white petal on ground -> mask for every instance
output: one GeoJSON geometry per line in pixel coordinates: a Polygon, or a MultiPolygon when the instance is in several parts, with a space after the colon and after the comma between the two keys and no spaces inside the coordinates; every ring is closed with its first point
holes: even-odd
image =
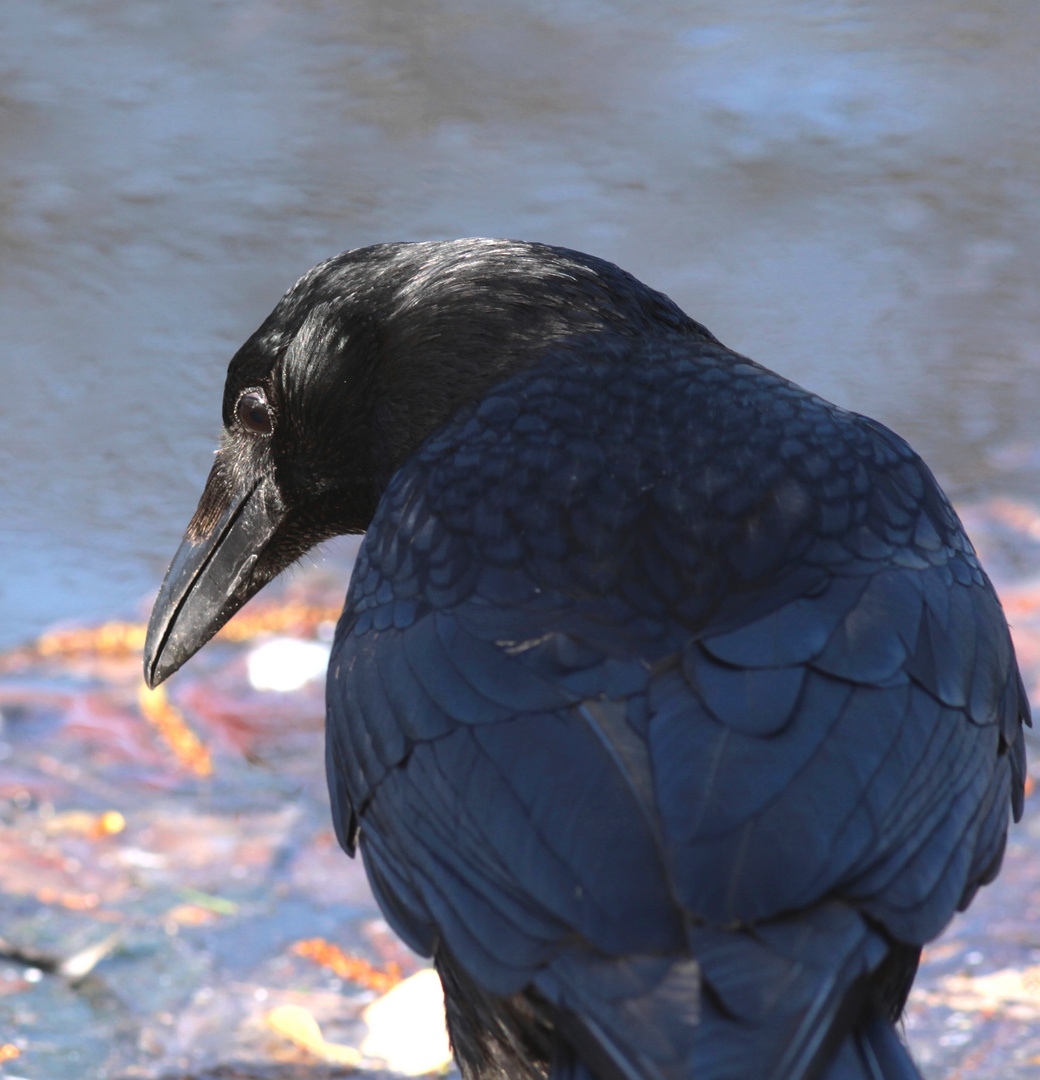
{"type": "Polygon", "coordinates": [[[299,689],[308,682],[325,674],[330,654],[330,646],[324,643],[303,641],[293,638],[277,637],[267,641],[253,649],[248,655],[247,662],[249,682],[254,689],[286,692],[299,689]]]}
{"type": "Polygon", "coordinates": [[[400,983],[364,1010],[362,1016],[370,1031],[360,1047],[366,1057],[383,1059],[391,1072],[411,1076],[416,1076],[440,1070],[450,1062],[451,1054],[446,1028],[442,987],[435,970],[425,969],[400,983]]]}

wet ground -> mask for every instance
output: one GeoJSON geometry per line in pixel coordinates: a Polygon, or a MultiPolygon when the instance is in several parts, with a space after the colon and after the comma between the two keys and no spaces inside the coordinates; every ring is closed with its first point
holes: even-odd
{"type": "MultiPolygon", "coordinates": [[[[342,855],[331,832],[323,772],[321,659],[340,602],[339,578],[349,570],[351,544],[342,544],[326,566],[252,603],[160,693],[144,691],[139,672],[143,627],[132,623],[53,633],[0,659],[0,1075],[10,1080],[152,1080],[305,1080],[344,1075],[348,1065],[378,1071],[421,1071],[443,1062],[435,1028],[442,1022],[435,999],[408,1003],[388,1018],[381,1045],[362,1011],[422,965],[395,941],[376,910],[360,865],[342,855]]],[[[1012,831],[1003,873],[927,952],[908,1010],[905,1033],[928,1079],[1026,1080],[1040,1067],[1040,799],[1031,793],[1023,822],[1012,831]]],[[[1040,550],[1040,514],[1021,503],[995,500],[965,508],[964,516],[1001,588],[1030,692],[1040,691],[1040,581],[1016,568],[1034,564],[1040,550]]],[[[1032,785],[1040,776],[1040,748],[1033,739],[1032,785]]]]}
{"type": "MultiPolygon", "coordinates": [[[[0,1058],[0,1075],[52,1080],[121,1077],[339,1075],[334,1066],[367,1036],[361,1010],[419,967],[380,920],[360,866],[342,854],[332,835],[322,765],[323,686],[319,677],[290,692],[257,691],[250,681],[248,658],[259,640],[270,651],[290,640],[310,640],[316,649],[330,631],[329,583],[313,577],[271,606],[254,604],[190,672],[173,680],[170,695],[143,690],[139,671],[140,627],[113,623],[100,630],[50,636],[0,660],[0,708],[3,714],[0,780],[0,1058]],[[283,1015],[290,1005],[317,1021],[324,1044],[311,1045],[283,1015]]],[[[406,1015],[398,1021],[406,1029],[419,1021],[406,1015]]],[[[381,1067],[368,1054],[365,1067],[381,1067]]]]}
{"type": "MultiPolygon", "coordinates": [[[[0,664],[0,1076],[46,1079],[335,1076],[367,1045],[366,1067],[381,1067],[362,1010],[415,965],[385,933],[358,866],[340,855],[330,834],[321,765],[321,680],[293,689],[260,689],[248,659],[286,636],[319,646],[346,587],[352,548],[342,544],[267,598],[172,680],[167,699],[140,696],[139,629],[129,625],[146,610],[210,465],[225,362],[297,275],[331,252],[380,240],[502,234],[574,246],[614,260],[671,295],[727,342],[844,405],[879,416],[915,443],[956,499],[1004,597],[1033,695],[1040,686],[1040,304],[1040,7],[1032,0],[673,0],[531,0],[496,6],[477,0],[3,0],[0,12],[0,580],[0,664]]],[[[908,1014],[907,1035],[930,1080],[1040,1075],[1040,816],[1032,799],[1000,877],[929,951],[908,1014]]],[[[403,1026],[419,1033],[418,1005],[403,1026]]]]}

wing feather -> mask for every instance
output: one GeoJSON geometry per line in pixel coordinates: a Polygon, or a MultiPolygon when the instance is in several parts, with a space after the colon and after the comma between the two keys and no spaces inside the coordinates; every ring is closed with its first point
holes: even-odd
{"type": "MultiPolygon", "coordinates": [[[[1010,799],[1020,810],[1027,706],[1000,606],[951,510],[922,464],[897,436],[790,387],[745,361],[725,367],[675,364],[675,387],[648,395],[647,415],[628,385],[591,366],[569,381],[550,372],[504,387],[439,434],[393,481],[363,546],[333,654],[328,707],[330,789],[341,843],[359,841],[386,917],[414,948],[448,957],[492,995],[537,988],[575,1048],[616,1080],[766,1076],[797,1080],[815,1067],[889,947],[885,934],[914,946],[932,938],[1000,863],[1010,799]],[[541,411],[579,425],[551,440],[509,425],[541,411]],[[699,429],[685,418],[716,406],[732,422],[699,429]]],[[[844,1067],[889,1044],[866,1036],[834,1066],[844,1067]]]]}

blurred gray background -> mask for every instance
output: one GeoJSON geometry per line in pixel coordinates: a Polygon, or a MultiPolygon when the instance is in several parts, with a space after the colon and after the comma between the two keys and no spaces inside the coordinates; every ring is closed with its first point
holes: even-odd
{"type": "Polygon", "coordinates": [[[427,0],[2,0],[0,29],[0,647],[28,638],[51,622],[135,615],[148,603],[194,505],[217,435],[225,363],[299,273],[338,250],[384,240],[497,234],[567,245],[608,257],[668,293],[728,344],[846,406],[876,415],[912,440],[961,503],[1002,492],[1032,500],[1040,452],[1035,420],[1040,399],[1040,5],[1034,0],[810,0],[778,4],[765,0],[427,0]]]}

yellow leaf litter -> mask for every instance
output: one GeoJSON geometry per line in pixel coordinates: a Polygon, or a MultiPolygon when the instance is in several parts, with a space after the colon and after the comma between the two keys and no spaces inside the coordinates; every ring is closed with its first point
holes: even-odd
{"type": "Polygon", "coordinates": [[[280,1005],[266,1014],[265,1022],[270,1029],[325,1061],[349,1065],[359,1065],[363,1059],[361,1053],[355,1048],[326,1041],[313,1015],[304,1007],[297,1005],[280,1005]]]}
{"type": "Polygon", "coordinates": [[[169,701],[164,686],[151,690],[142,681],[138,695],[139,707],[143,716],[154,725],[173,751],[179,762],[199,777],[207,777],[213,774],[212,758],[209,751],[190,728],[180,713],[169,701]]]}
{"type": "Polygon", "coordinates": [[[425,969],[399,983],[361,1012],[368,1032],[359,1049],[327,1041],[311,1011],[299,1005],[285,1005],[277,1007],[266,1014],[265,1023],[272,1030],[325,1061],[351,1065],[381,1065],[398,1075],[419,1076],[442,1071],[451,1063],[451,1051],[446,1029],[442,987],[435,970],[425,969]]]}

